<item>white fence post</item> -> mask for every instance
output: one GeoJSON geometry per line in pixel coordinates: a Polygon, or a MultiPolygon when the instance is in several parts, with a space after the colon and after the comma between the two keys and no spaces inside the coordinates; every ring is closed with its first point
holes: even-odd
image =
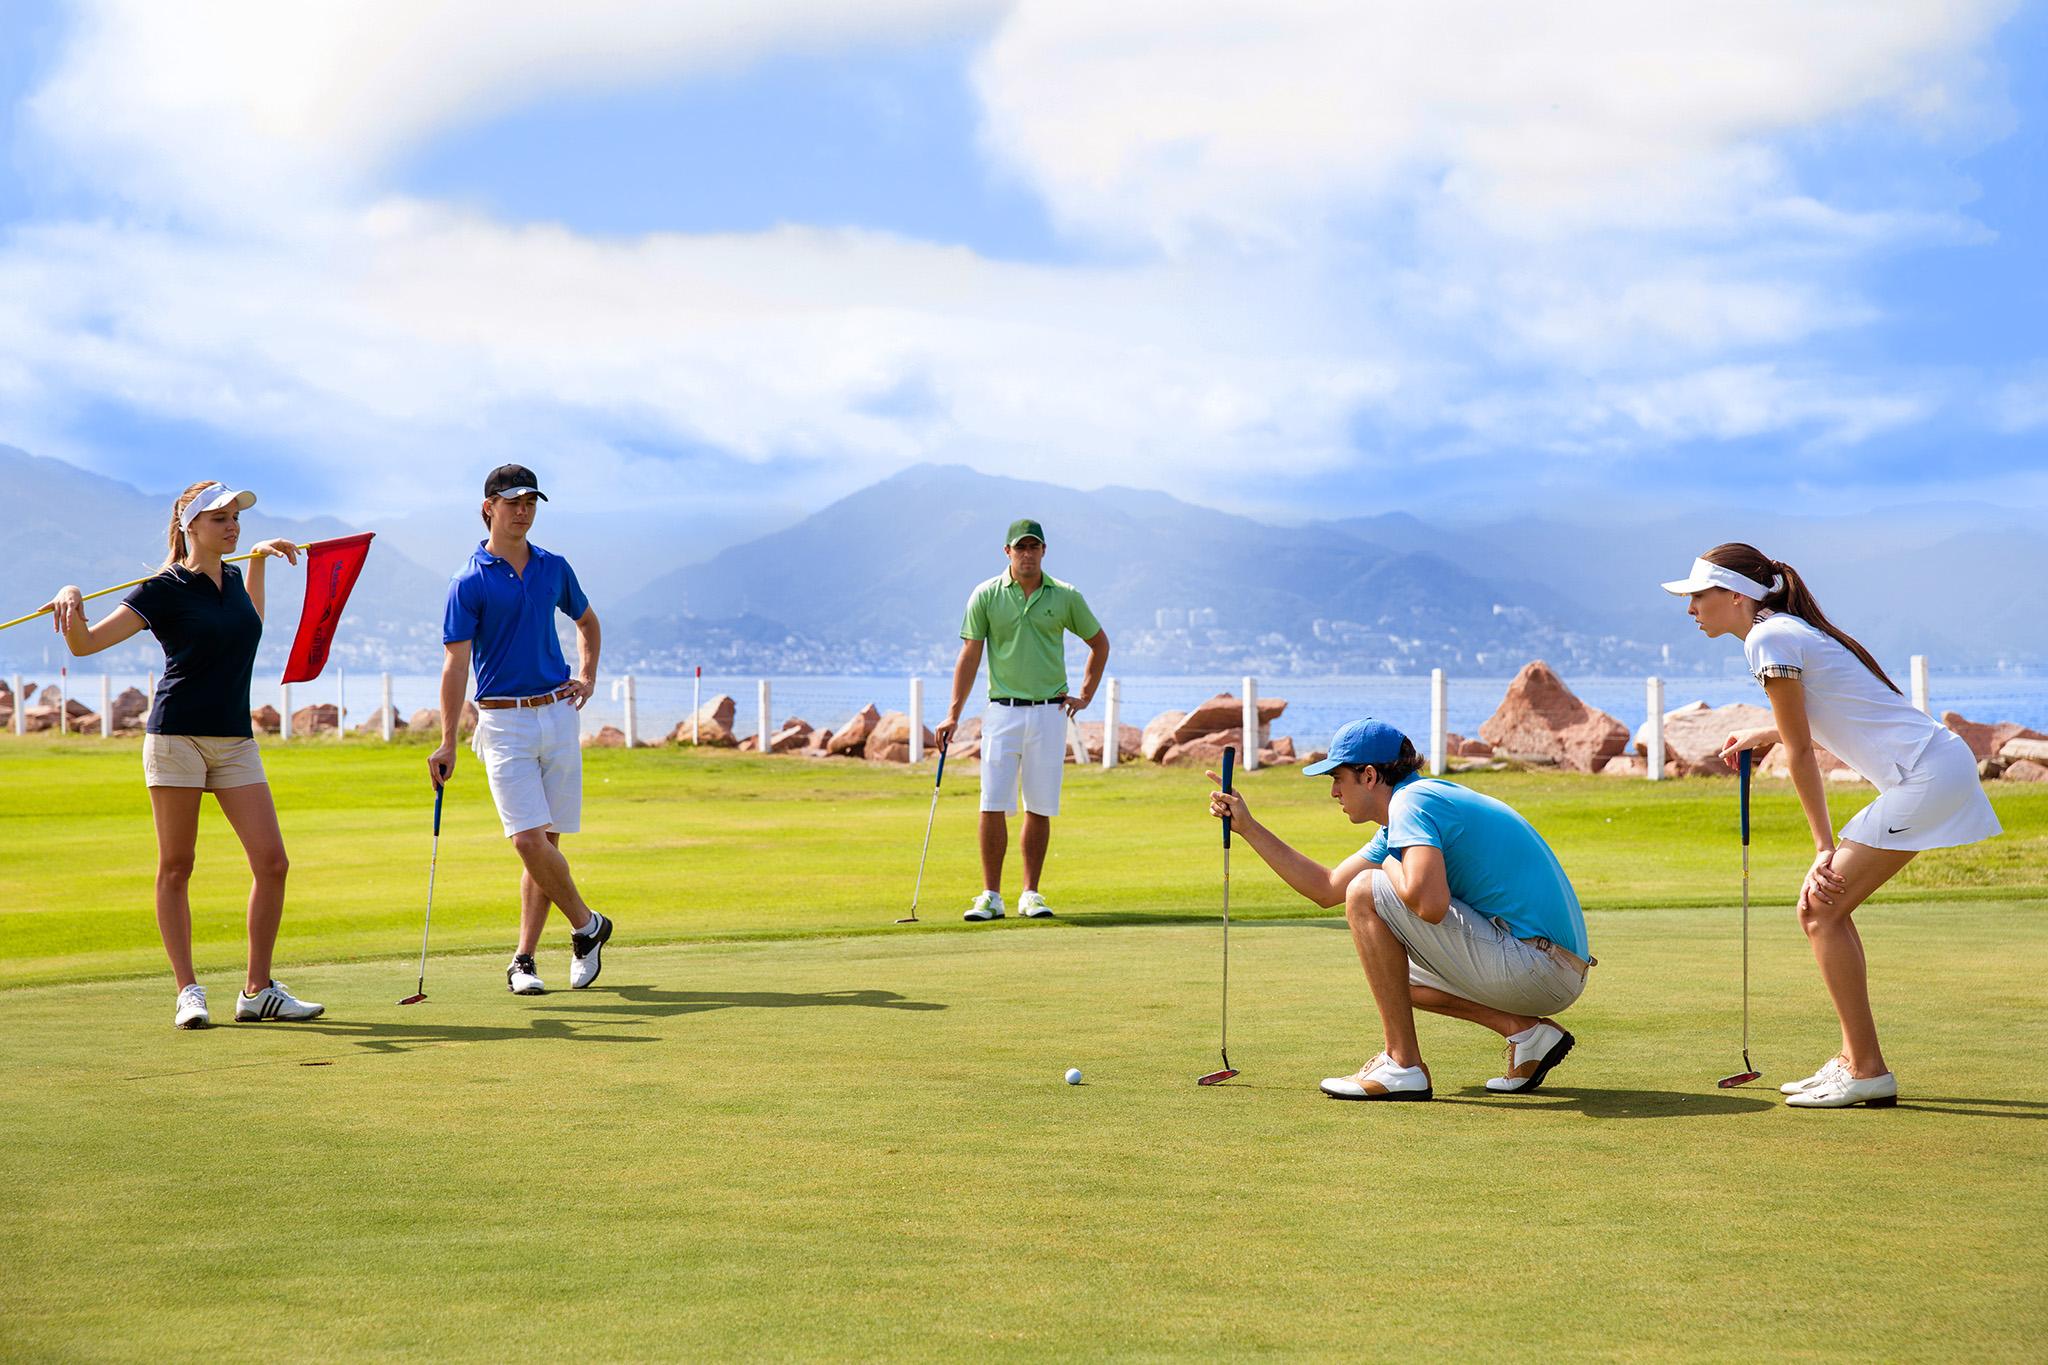
{"type": "Polygon", "coordinates": [[[637,704],[636,685],[634,677],[629,674],[623,677],[623,730],[625,747],[629,750],[638,746],[637,725],[637,704]]]}
{"type": "Polygon", "coordinates": [[[1256,679],[1247,675],[1242,682],[1241,747],[1239,766],[1248,772],[1258,768],[1259,733],[1256,679]]]}
{"type": "Polygon", "coordinates": [[[695,667],[691,721],[691,742],[693,747],[700,744],[700,724],[697,716],[701,710],[701,682],[702,670],[701,665],[695,667]]]}
{"type": "Polygon", "coordinates": [[[345,670],[337,666],[336,671],[336,709],[337,713],[336,724],[337,739],[343,737],[347,729],[345,687],[345,670]]]}
{"type": "Polygon", "coordinates": [[[915,765],[921,762],[924,755],[922,714],[923,694],[921,677],[912,677],[909,681],[909,693],[908,698],[909,714],[908,758],[910,764],[915,765]]]}
{"type": "Polygon", "coordinates": [[[1929,696],[1927,655],[1915,654],[1910,659],[1911,694],[1913,707],[1931,715],[1929,696]]]}
{"type": "Polygon", "coordinates": [[[1430,674],[1430,733],[1428,743],[1428,756],[1429,768],[1432,775],[1442,775],[1447,769],[1447,688],[1444,670],[1435,667],[1430,674]]]}
{"type": "Polygon", "coordinates": [[[17,735],[25,734],[25,713],[26,707],[22,696],[23,680],[20,674],[12,676],[11,686],[14,705],[13,710],[13,727],[17,735]]]}
{"type": "Polygon", "coordinates": [[[111,679],[103,673],[102,678],[100,718],[100,729],[102,738],[111,738],[113,731],[111,716],[111,704],[112,700],[111,679]]]}
{"type": "Polygon", "coordinates": [[[68,735],[68,704],[69,700],[68,685],[68,666],[60,669],[59,695],[57,708],[58,718],[59,735],[68,735]]]}
{"type": "Polygon", "coordinates": [[[768,679],[761,679],[758,684],[757,693],[760,729],[757,738],[757,750],[763,754],[768,753],[772,729],[770,716],[771,700],[771,689],[768,679]]]}
{"type": "Polygon", "coordinates": [[[381,739],[387,743],[393,741],[395,730],[395,715],[393,707],[393,686],[390,672],[384,671],[381,677],[381,739]]]}
{"type": "Polygon", "coordinates": [[[279,732],[281,740],[288,741],[292,738],[292,706],[291,683],[280,684],[280,721],[279,732]]]}
{"type": "Polygon", "coordinates": [[[1114,676],[1106,680],[1106,696],[1103,721],[1104,735],[1102,766],[1105,770],[1116,767],[1119,758],[1120,694],[1120,683],[1114,676]]]}
{"type": "Polygon", "coordinates": [[[1648,740],[1646,747],[1647,778],[1652,781],[1663,780],[1665,767],[1664,702],[1664,685],[1661,678],[1653,676],[1646,680],[1646,704],[1648,740]]]}

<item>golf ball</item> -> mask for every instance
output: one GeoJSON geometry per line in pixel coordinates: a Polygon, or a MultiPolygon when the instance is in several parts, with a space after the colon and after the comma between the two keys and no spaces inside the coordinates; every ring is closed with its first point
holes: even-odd
{"type": "Polygon", "coordinates": [[[1079,1085],[1082,1080],[1082,1071],[1078,1068],[1071,1068],[1066,1071],[1065,1076],[1066,1083],[1070,1085],[1079,1085]]]}

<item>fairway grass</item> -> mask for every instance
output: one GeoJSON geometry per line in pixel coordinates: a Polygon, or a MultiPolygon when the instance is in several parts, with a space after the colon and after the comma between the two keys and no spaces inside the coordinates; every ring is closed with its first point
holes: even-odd
{"type": "MultiPolygon", "coordinates": [[[[1581,1044],[1538,1096],[1490,1097],[1498,1043],[1471,1025],[1422,1021],[1438,1102],[1394,1107],[1330,1102],[1314,1086],[1376,1050],[1370,1005],[1342,925],[1332,920],[1243,925],[1233,939],[1232,1083],[1195,1087],[1216,1061],[1218,934],[1214,925],[1024,926],[1006,931],[634,947],[627,923],[594,990],[511,998],[497,956],[437,956],[424,1005],[398,1008],[414,970],[403,958],[294,969],[290,984],[330,1007],[318,1022],[171,1030],[168,986],[110,981],[0,992],[0,1176],[0,1354],[17,1359],[247,1355],[488,1359],[548,1352],[593,1359],[1199,1357],[1299,1354],[1356,1358],[2026,1358],[2042,1341],[2048,1087],[2041,963],[2048,926],[2035,905],[1989,902],[1958,909],[1897,902],[1866,918],[1877,1008],[1905,1096],[1897,1110],[1814,1113],[1785,1109],[1772,1089],[1833,1050],[1832,1021],[1802,940],[1782,915],[1759,926],[1755,949],[1757,1087],[1723,1093],[1712,1082],[1738,1065],[1737,942],[1732,911],[1596,912],[1588,918],[1600,961],[1587,997],[1565,1017],[1581,1044]]],[[[559,981],[567,950],[552,942],[541,966],[559,981]]]]}

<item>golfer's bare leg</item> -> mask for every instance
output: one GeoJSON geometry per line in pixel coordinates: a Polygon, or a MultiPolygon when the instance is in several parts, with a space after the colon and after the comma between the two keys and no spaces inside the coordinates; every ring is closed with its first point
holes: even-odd
{"type": "Polygon", "coordinates": [[[1806,932],[1841,1024],[1844,1054],[1855,1077],[1865,1078],[1884,1074],[1888,1069],[1883,1058],[1868,997],[1866,960],[1860,937],[1852,918],[1855,909],[1916,856],[1913,851],[1883,850],[1853,842],[1840,844],[1832,865],[1847,884],[1831,906],[1809,899],[1799,910],[1800,927],[1806,932]]]}
{"type": "Polygon", "coordinates": [[[266,782],[226,789],[215,793],[222,811],[241,842],[253,876],[247,911],[248,956],[245,994],[254,995],[271,981],[273,955],[284,903],[289,863],[270,790],[266,782]]]}
{"type": "Polygon", "coordinates": [[[979,847],[985,889],[1000,891],[1002,872],[1007,850],[1007,817],[1002,811],[981,811],[979,826],[979,847]]]}
{"type": "Polygon", "coordinates": [[[578,891],[566,859],[559,850],[559,835],[541,827],[513,834],[512,841],[524,864],[525,872],[522,882],[521,953],[531,953],[537,945],[548,901],[560,907],[574,929],[582,929],[589,921],[591,912],[578,891]],[[528,916],[529,904],[524,895],[524,883],[529,877],[543,898],[537,916],[528,916]],[[528,940],[529,922],[532,938],[528,940]]]}
{"type": "Polygon", "coordinates": [[[1354,879],[1346,895],[1346,918],[1382,1022],[1386,1052],[1395,1064],[1407,1068],[1422,1064],[1415,1029],[1409,979],[1409,960],[1406,948],[1379,917],[1375,905],[1371,871],[1354,879]]]}
{"type": "Polygon", "coordinates": [[[1519,1033],[1542,1021],[1539,1017],[1515,1015],[1427,986],[1410,983],[1410,997],[1414,1007],[1433,1013],[1477,1023],[1505,1037],[1519,1033]]]}
{"type": "Polygon", "coordinates": [[[530,955],[536,952],[551,902],[530,874],[522,868],[519,881],[521,914],[518,946],[516,951],[520,954],[530,955]]]}
{"type": "Polygon", "coordinates": [[[1024,868],[1024,891],[1037,891],[1048,851],[1051,828],[1050,817],[1026,811],[1020,841],[1024,868]]]}
{"type": "Polygon", "coordinates": [[[149,791],[160,859],[155,882],[155,911],[162,942],[180,989],[197,982],[192,963],[189,882],[194,866],[201,792],[197,788],[149,787],[149,791]]]}

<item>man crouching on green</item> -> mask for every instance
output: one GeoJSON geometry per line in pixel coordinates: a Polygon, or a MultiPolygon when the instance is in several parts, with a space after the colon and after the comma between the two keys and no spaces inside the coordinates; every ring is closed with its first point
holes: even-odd
{"type": "Polygon", "coordinates": [[[1383,827],[1365,847],[1331,869],[1294,849],[1254,819],[1241,793],[1211,792],[1210,806],[1287,884],[1321,907],[1342,905],[1382,1021],[1385,1049],[1350,1076],[1325,1079],[1320,1088],[1331,1097],[1358,1100],[1428,1100],[1433,1092],[1414,1029],[1414,1007],[1484,1025],[1507,1039],[1506,1074],[1487,1082],[1488,1090],[1514,1094],[1532,1093],[1576,1041],[1550,1017],[1577,1001],[1592,962],[1578,899],[1556,856],[1527,820],[1502,802],[1450,782],[1417,776],[1421,763],[1411,742],[1395,728],[1367,718],[1338,729],[1326,759],[1303,769],[1306,776],[1331,775],[1331,794],[1352,824],[1375,822],[1383,827]]]}

